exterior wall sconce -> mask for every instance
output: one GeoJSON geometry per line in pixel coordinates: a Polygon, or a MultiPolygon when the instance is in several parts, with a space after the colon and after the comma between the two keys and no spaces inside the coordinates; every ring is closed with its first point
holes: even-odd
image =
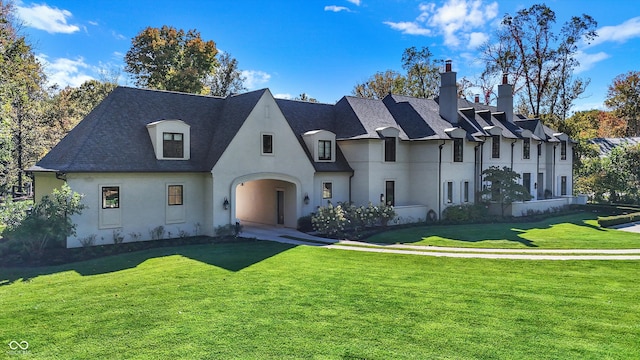
{"type": "Polygon", "coordinates": [[[307,192],[306,194],[305,192],[305,195],[303,201],[305,205],[308,205],[310,201],[310,199],[307,192]]]}
{"type": "Polygon", "coordinates": [[[383,203],[384,203],[385,199],[384,194],[381,193],[380,196],[380,202],[383,203]]]}
{"type": "Polygon", "coordinates": [[[229,208],[230,203],[229,202],[227,198],[228,197],[225,197],[223,202],[223,206],[224,210],[228,210],[229,208]]]}

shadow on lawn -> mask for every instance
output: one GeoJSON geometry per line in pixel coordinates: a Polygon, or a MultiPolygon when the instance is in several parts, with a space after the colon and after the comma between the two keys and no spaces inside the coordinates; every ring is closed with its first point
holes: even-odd
{"type": "MultiPolygon", "coordinates": [[[[598,219],[596,215],[584,212],[581,213],[558,216],[536,221],[524,222],[526,221],[515,222],[493,223],[462,224],[450,225],[434,225],[423,227],[401,230],[403,239],[398,242],[407,243],[412,243],[421,241],[425,238],[433,236],[451,240],[472,243],[496,240],[505,240],[522,244],[527,247],[539,247],[534,242],[523,237],[522,234],[532,230],[540,230],[551,229],[554,225],[562,223],[585,227],[599,231],[606,231],[598,226],[593,225],[586,222],[588,220],[598,219]],[[408,239],[414,239],[409,242],[408,239]]],[[[373,242],[394,243],[399,241],[390,233],[390,237],[383,236],[372,239],[373,242]]]]}
{"type": "Polygon", "coordinates": [[[167,256],[178,255],[231,271],[236,272],[286,251],[292,249],[295,245],[253,240],[248,240],[235,243],[229,243],[190,245],[171,247],[156,248],[99,258],[73,263],[53,266],[31,267],[0,268],[0,286],[11,284],[18,280],[27,281],[38,276],[70,271],[74,271],[83,276],[88,276],[115,272],[134,268],[148,260],[167,256]]]}

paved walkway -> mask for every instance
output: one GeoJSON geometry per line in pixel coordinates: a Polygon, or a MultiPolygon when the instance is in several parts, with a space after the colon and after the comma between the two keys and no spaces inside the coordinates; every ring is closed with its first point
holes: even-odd
{"type": "MultiPolygon", "coordinates": [[[[376,244],[358,241],[329,239],[315,236],[300,232],[294,229],[257,224],[244,224],[244,229],[241,235],[245,237],[297,245],[317,246],[332,249],[357,251],[425,256],[465,258],[528,260],[640,260],[640,249],[501,249],[444,247],[402,244],[376,244]]],[[[637,227],[637,232],[640,232],[640,223],[637,227]]]]}

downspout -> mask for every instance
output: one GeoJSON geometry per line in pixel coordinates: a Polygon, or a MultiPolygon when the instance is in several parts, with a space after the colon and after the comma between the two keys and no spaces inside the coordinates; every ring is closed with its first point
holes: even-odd
{"type": "Polygon", "coordinates": [[[540,192],[539,187],[543,185],[538,183],[539,178],[538,174],[540,173],[540,160],[542,149],[542,141],[541,141],[537,144],[536,148],[537,152],[536,156],[537,160],[536,165],[536,175],[535,173],[536,179],[535,185],[536,195],[536,199],[539,200],[538,195],[540,192]]]}
{"type": "Polygon", "coordinates": [[[479,157],[480,153],[481,143],[480,143],[474,147],[474,153],[475,157],[474,166],[474,203],[476,203],[478,199],[478,188],[479,182],[478,184],[479,172],[481,160],[481,157],[479,157]]]}
{"type": "Polygon", "coordinates": [[[349,178],[349,203],[352,203],[352,180],[355,174],[355,173],[353,170],[349,178]]]}
{"type": "Polygon", "coordinates": [[[554,145],[553,150],[553,157],[552,176],[552,187],[551,192],[553,198],[555,195],[555,184],[556,178],[555,180],[556,166],[556,149],[557,145],[554,145]]]}
{"type": "Polygon", "coordinates": [[[447,141],[443,140],[442,144],[439,145],[439,157],[438,178],[438,219],[440,220],[442,215],[442,211],[441,207],[442,201],[442,186],[441,182],[442,160],[442,149],[446,142],[447,141]]]}
{"type": "Polygon", "coordinates": [[[517,139],[514,139],[511,144],[511,157],[510,170],[513,171],[514,159],[514,148],[515,144],[517,141],[517,139]]]}
{"type": "Polygon", "coordinates": [[[484,147],[485,141],[482,141],[480,145],[480,171],[478,177],[478,192],[477,199],[479,202],[480,198],[480,193],[483,189],[482,184],[482,174],[484,170],[483,167],[484,151],[484,147]]]}

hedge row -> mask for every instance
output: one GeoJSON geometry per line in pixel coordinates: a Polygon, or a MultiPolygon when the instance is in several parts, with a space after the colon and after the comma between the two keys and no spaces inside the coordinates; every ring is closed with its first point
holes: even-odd
{"type": "Polygon", "coordinates": [[[622,224],[635,222],[640,220],[640,212],[635,212],[635,213],[619,215],[616,216],[598,217],[598,224],[602,227],[609,227],[622,224]]]}

